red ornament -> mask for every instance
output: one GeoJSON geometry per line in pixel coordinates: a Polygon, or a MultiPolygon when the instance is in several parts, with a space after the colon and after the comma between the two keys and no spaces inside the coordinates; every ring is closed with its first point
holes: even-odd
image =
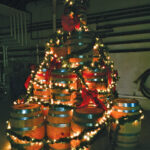
{"type": "Polygon", "coordinates": [[[78,22],[77,24],[76,22],[75,29],[77,29],[77,31],[80,27],[80,22],[78,22]]]}
{"type": "Polygon", "coordinates": [[[79,29],[80,25],[80,23],[78,17],[74,17],[68,16],[63,15],[62,18],[61,23],[64,30],[69,32],[74,30],[75,29],[79,29]]]}

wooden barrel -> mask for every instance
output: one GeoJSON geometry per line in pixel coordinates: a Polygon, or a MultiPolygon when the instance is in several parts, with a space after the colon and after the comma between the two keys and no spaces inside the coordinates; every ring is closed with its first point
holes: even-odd
{"type": "MultiPolygon", "coordinates": [[[[40,99],[41,102],[45,103],[49,103],[51,95],[50,97],[50,88],[48,89],[43,89],[39,87],[35,86],[34,87],[34,91],[33,91],[35,98],[36,96],[39,100],[40,99]]],[[[49,109],[48,105],[46,108],[44,105],[41,105],[41,109],[44,116],[47,116],[49,109]]]]}
{"type": "MultiPolygon", "coordinates": [[[[83,70],[82,75],[85,81],[89,88],[89,90],[95,90],[95,88],[98,92],[98,97],[103,103],[107,103],[106,102],[107,95],[105,93],[107,90],[107,86],[108,86],[107,82],[105,83],[104,84],[104,80],[101,79],[104,79],[106,76],[106,72],[104,72],[106,71],[102,72],[98,69],[96,68],[92,70],[87,69],[83,70]]],[[[84,85],[83,86],[84,88],[84,85]]]]}
{"type": "MultiPolygon", "coordinates": [[[[94,34],[92,32],[88,32],[82,31],[84,32],[74,32],[71,36],[67,41],[65,44],[66,47],[70,47],[70,54],[74,57],[78,56],[80,54],[85,55],[87,56],[88,54],[92,55],[93,53],[92,48],[91,46],[91,49],[86,47],[89,47],[89,45],[92,45],[94,37],[94,34]]],[[[92,58],[91,59],[92,61],[92,58]]]]}
{"type": "Polygon", "coordinates": [[[75,68],[81,65],[85,65],[92,57],[92,55],[85,55],[87,56],[83,55],[79,55],[73,58],[69,58],[70,67],[73,68],[75,68]]]}
{"type": "Polygon", "coordinates": [[[102,72],[98,69],[96,68],[92,70],[88,70],[88,69],[82,71],[82,74],[84,79],[90,90],[97,89],[99,91],[106,91],[107,87],[107,86],[102,79],[102,78],[106,77],[106,72],[104,72],[106,71],[102,72]]]}
{"type": "MultiPolygon", "coordinates": [[[[72,116],[72,111],[69,109],[65,108],[61,106],[56,106],[58,107],[54,107],[50,108],[49,115],[48,113],[47,119],[48,123],[47,124],[47,134],[48,138],[53,140],[55,139],[64,138],[70,136],[70,124],[72,116]]],[[[70,148],[70,143],[64,142],[65,143],[61,143],[49,144],[50,148],[54,150],[69,150],[70,148]]]]}
{"type": "Polygon", "coordinates": [[[54,51],[55,54],[59,57],[66,57],[64,56],[68,55],[69,52],[67,51],[69,51],[67,47],[51,47],[51,50],[54,51]]]}
{"type": "MultiPolygon", "coordinates": [[[[85,108],[76,109],[73,113],[73,117],[71,123],[71,128],[72,134],[76,133],[80,133],[85,129],[91,127],[93,127],[97,120],[97,119],[101,117],[103,113],[103,109],[99,108],[89,107],[85,108]]],[[[80,141],[78,140],[73,140],[71,143],[72,147],[77,147],[75,146],[79,145],[80,141]]]]}
{"type": "MultiPolygon", "coordinates": [[[[45,135],[45,132],[44,119],[43,115],[41,111],[40,105],[36,104],[20,104],[18,105],[14,105],[10,114],[10,119],[11,130],[22,137],[27,136],[31,138],[39,139],[43,139],[45,135]]],[[[37,144],[30,145],[30,143],[23,143],[25,142],[17,139],[13,139],[12,137],[13,142],[17,144],[18,144],[26,149],[31,150],[35,147],[38,149],[37,147],[41,148],[43,146],[35,145],[37,144]]]]}
{"type": "MultiPolygon", "coordinates": [[[[111,126],[112,135],[112,139],[116,144],[116,150],[118,149],[122,150],[125,149],[133,149],[138,145],[141,128],[141,120],[133,120],[132,122],[128,122],[122,125],[119,125],[119,129],[116,133],[116,129],[117,125],[116,123],[112,123],[111,126]]],[[[114,100],[114,104],[112,108],[112,112],[111,115],[114,119],[118,119],[122,117],[129,116],[135,116],[139,114],[140,107],[138,101],[133,99],[117,98],[119,99],[114,100]]]]}
{"type": "Polygon", "coordinates": [[[82,132],[83,130],[84,129],[89,127],[93,127],[93,126],[96,122],[97,119],[101,117],[103,113],[103,109],[99,108],[89,107],[85,108],[76,109],[75,111],[74,111],[72,120],[71,124],[71,128],[73,132],[82,132]]]}
{"type": "MultiPolygon", "coordinates": [[[[50,99],[50,88],[43,88],[42,86],[35,84],[33,84],[34,90],[33,89],[34,96],[35,96],[41,100],[42,101],[49,101],[50,99]]],[[[46,80],[46,73],[47,69],[45,68],[43,68],[43,70],[38,72],[35,77],[35,80],[39,82],[38,83],[44,84],[48,86],[49,86],[49,82],[47,81],[46,80]]]]}
{"type": "Polygon", "coordinates": [[[43,105],[41,105],[41,109],[44,116],[47,116],[49,111],[49,107],[47,103],[47,106],[43,105]]]}
{"type": "MultiPolygon", "coordinates": [[[[50,88],[45,88],[42,87],[34,83],[33,86],[34,90],[33,91],[34,96],[38,98],[39,100],[40,98],[40,101],[45,103],[49,103],[51,97],[51,93],[50,88]]],[[[37,73],[35,77],[37,81],[42,83],[48,86],[49,87],[49,82],[46,81],[46,73],[47,69],[45,68],[44,67],[42,71],[37,73]]],[[[49,108],[50,107],[46,107],[42,105],[41,106],[42,112],[44,116],[47,116],[49,108]]]]}
{"type": "Polygon", "coordinates": [[[45,89],[35,86],[34,87],[34,92],[33,90],[34,96],[35,96],[39,99],[44,102],[44,101],[48,102],[50,99],[50,89],[45,89]]]}
{"type": "Polygon", "coordinates": [[[62,69],[57,69],[52,71],[51,76],[52,89],[51,90],[52,100],[53,98],[54,102],[69,103],[71,101],[71,97],[72,97],[70,92],[69,89],[71,90],[75,90],[77,89],[77,85],[76,81],[77,79],[77,75],[70,70],[69,70],[66,68],[60,68],[62,69]]]}

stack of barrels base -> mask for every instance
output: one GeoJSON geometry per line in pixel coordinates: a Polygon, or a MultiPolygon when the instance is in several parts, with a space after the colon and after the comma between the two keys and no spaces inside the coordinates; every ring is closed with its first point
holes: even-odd
{"type": "MultiPolygon", "coordinates": [[[[50,82],[46,81],[46,73],[47,69],[45,68],[44,67],[42,71],[37,73],[35,77],[39,84],[39,82],[42,84],[46,84],[48,88],[43,88],[43,87],[39,85],[34,83],[33,85],[34,89],[33,92],[34,96],[38,98],[39,100],[40,98],[40,101],[45,103],[49,103],[51,95],[50,97],[50,95],[51,91],[50,93],[49,83],[50,82]]],[[[48,106],[46,107],[42,105],[41,107],[42,109],[43,114],[46,116],[48,113],[49,108],[48,106]]]]}
{"type": "MultiPolygon", "coordinates": [[[[85,129],[92,127],[93,127],[97,120],[97,119],[101,117],[103,113],[103,109],[100,108],[88,107],[87,108],[83,108],[77,109],[74,111],[73,116],[71,123],[71,127],[72,135],[79,133],[80,133],[85,129]]],[[[78,140],[72,140],[71,144],[73,148],[74,147],[77,147],[80,143],[82,141],[78,140]]]]}
{"type": "Polygon", "coordinates": [[[20,138],[14,136],[10,136],[10,141],[12,148],[12,149],[16,150],[15,149],[36,150],[34,149],[39,150],[43,147],[43,143],[39,142],[34,143],[26,141],[23,140],[23,137],[27,136],[28,137],[32,139],[42,140],[45,136],[45,132],[44,119],[43,115],[41,111],[40,105],[36,104],[17,104],[19,105],[14,105],[10,114],[10,120],[9,118],[11,129],[15,134],[22,138],[22,139],[18,139],[20,138]]]}
{"type": "MultiPolygon", "coordinates": [[[[122,123],[124,124],[118,124],[115,122],[111,124],[112,143],[113,141],[116,145],[115,150],[130,150],[134,149],[138,146],[139,142],[140,133],[141,129],[141,120],[139,119],[134,120],[133,118],[133,121],[122,123]]],[[[116,120],[122,117],[128,116],[130,117],[134,117],[137,115],[139,115],[140,107],[138,101],[134,99],[131,99],[119,98],[115,100],[114,99],[114,104],[112,108],[112,111],[111,116],[116,120]]]]}
{"type": "MultiPolygon", "coordinates": [[[[72,110],[71,110],[68,108],[66,108],[62,106],[53,106],[55,107],[51,107],[47,117],[47,134],[48,138],[52,140],[56,140],[62,138],[70,137],[70,124],[72,117],[72,110]]],[[[59,143],[49,144],[50,149],[57,150],[70,150],[70,141],[69,143],[67,142],[62,142],[64,143],[59,143]]]]}

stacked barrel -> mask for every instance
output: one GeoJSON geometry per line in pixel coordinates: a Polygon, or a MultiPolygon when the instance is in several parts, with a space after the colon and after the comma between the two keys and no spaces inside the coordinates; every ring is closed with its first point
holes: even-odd
{"type": "MultiPolygon", "coordinates": [[[[49,83],[47,79],[46,78],[46,73],[47,69],[45,68],[44,68],[40,71],[38,71],[35,77],[35,81],[36,81],[33,85],[34,89],[33,92],[34,96],[38,98],[38,100],[39,98],[41,102],[45,103],[49,103],[51,95],[50,92],[49,83]],[[41,86],[43,85],[46,85],[46,87],[41,86]]],[[[44,115],[46,116],[48,112],[49,108],[50,107],[46,107],[42,105],[41,107],[44,115]]]]}
{"type": "MultiPolygon", "coordinates": [[[[71,127],[72,135],[76,134],[80,134],[83,130],[91,127],[94,127],[95,123],[96,123],[97,119],[101,117],[103,113],[103,109],[99,108],[90,107],[89,105],[89,107],[77,109],[74,111],[73,116],[71,123],[71,127]]],[[[82,142],[82,139],[81,141],[79,140],[72,140],[71,145],[72,143],[72,147],[76,147],[79,146],[80,142],[82,142]]]]}
{"type": "MultiPolygon", "coordinates": [[[[69,109],[65,108],[62,106],[54,106],[56,107],[51,107],[49,113],[47,117],[47,135],[49,139],[53,140],[57,140],[61,138],[71,137],[70,136],[70,124],[72,117],[72,111],[69,109]]],[[[70,144],[71,143],[63,141],[65,142],[62,143],[61,141],[61,143],[49,144],[50,149],[57,150],[63,149],[64,150],[70,150],[70,144]]]]}
{"type": "Polygon", "coordinates": [[[51,92],[52,98],[55,104],[56,103],[67,104],[71,103],[72,105],[71,101],[74,100],[70,98],[72,98],[72,91],[76,90],[77,88],[77,82],[76,84],[77,79],[77,75],[70,69],[65,68],[61,68],[59,69],[53,70],[51,74],[51,92]]]}
{"type": "MultiPolygon", "coordinates": [[[[141,129],[141,122],[140,118],[136,119],[132,119],[131,122],[129,119],[129,121],[119,125],[117,121],[111,124],[112,137],[112,141],[114,142],[116,146],[116,150],[118,150],[135,149],[139,142],[139,138],[141,129]]],[[[133,117],[133,118],[139,115],[140,111],[140,107],[138,101],[133,99],[117,98],[119,99],[114,100],[114,106],[113,104],[111,116],[115,119],[119,119],[123,117],[133,117]]]]}
{"type": "Polygon", "coordinates": [[[14,105],[10,114],[10,123],[11,129],[15,135],[17,135],[22,138],[14,137],[16,136],[11,135],[9,139],[13,150],[18,150],[18,148],[21,149],[32,150],[34,149],[39,150],[43,147],[43,143],[42,142],[38,142],[32,143],[33,142],[24,141],[23,137],[29,137],[30,139],[34,139],[41,140],[45,137],[45,133],[44,118],[41,110],[40,105],[36,104],[21,104],[17,105],[14,105]]]}
{"type": "Polygon", "coordinates": [[[83,55],[78,55],[80,56],[76,56],[69,59],[70,66],[71,68],[75,68],[81,65],[86,65],[86,63],[90,60],[92,56],[90,55],[87,56],[83,55]]]}
{"type": "MultiPolygon", "coordinates": [[[[94,101],[93,103],[94,99],[91,94],[91,97],[90,98],[88,95],[84,95],[88,97],[86,100],[87,101],[90,99],[89,103],[83,107],[76,109],[73,114],[73,118],[71,123],[71,127],[72,133],[73,134],[81,133],[83,130],[94,126],[97,120],[101,117],[102,117],[104,110],[100,107],[96,107],[94,101]]],[[[100,82],[102,75],[97,68],[97,70],[93,70],[85,69],[82,72],[82,76],[84,80],[88,87],[88,92],[92,92],[91,93],[96,90],[99,90],[103,88],[100,82]]],[[[75,147],[79,145],[82,140],[73,140],[72,142],[72,146],[75,147]]],[[[86,87],[83,83],[82,88],[86,88],[86,87]]],[[[97,94],[97,99],[98,97],[98,92],[97,94]]],[[[106,90],[105,87],[104,90],[106,90]]]]}
{"type": "MultiPolygon", "coordinates": [[[[94,53],[92,49],[93,49],[93,45],[92,47],[93,41],[96,39],[92,39],[93,35],[93,33],[89,32],[75,32],[71,37],[69,40],[69,44],[67,46],[69,45],[70,49],[70,56],[69,60],[70,68],[76,69],[77,68],[81,68],[81,71],[78,72],[82,77],[89,88],[89,90],[93,91],[93,90],[97,89],[97,86],[98,84],[100,89],[102,86],[100,88],[100,83],[98,78],[101,78],[101,74],[100,74],[98,69],[97,72],[93,72],[83,68],[83,66],[89,66],[92,61],[96,61],[93,57],[94,53]]],[[[73,117],[71,123],[71,133],[72,135],[81,133],[84,129],[86,129],[90,127],[93,127],[97,120],[97,119],[101,117],[103,113],[103,109],[99,108],[96,108],[94,104],[93,106],[93,103],[91,103],[87,106],[82,108],[77,108],[73,113],[73,117]]],[[[72,147],[76,147],[79,146],[80,142],[82,142],[82,140],[72,140],[71,143],[72,147]]],[[[84,84],[81,84],[81,80],[83,79],[80,79],[77,86],[77,91],[81,91],[85,86],[84,84]]],[[[76,101],[81,103],[81,93],[77,93],[78,96],[76,96],[76,101]]]]}
{"type": "Polygon", "coordinates": [[[93,68],[91,69],[85,69],[82,71],[82,75],[86,84],[87,84],[88,88],[93,91],[93,90],[97,90],[98,94],[98,98],[104,102],[106,101],[106,95],[101,93],[105,93],[107,90],[107,81],[105,84],[104,78],[106,78],[106,72],[104,69],[103,71],[97,68],[93,68]]]}
{"type": "MultiPolygon", "coordinates": [[[[52,100],[54,104],[72,104],[74,100],[73,92],[76,88],[77,85],[76,84],[77,75],[67,68],[61,68],[57,69],[54,69],[51,73],[51,90],[52,100]]],[[[47,118],[47,134],[48,138],[52,140],[56,140],[61,138],[65,138],[70,136],[70,128],[72,116],[72,110],[63,106],[64,105],[58,105],[50,107],[50,109],[47,118]]],[[[61,149],[66,150],[70,149],[70,143],[66,142],[61,143],[49,144],[50,148],[56,150],[57,150],[61,149]]]]}
{"type": "Polygon", "coordinates": [[[47,69],[45,68],[44,68],[36,74],[35,79],[36,80],[38,84],[35,83],[33,86],[34,86],[34,92],[33,90],[34,95],[38,97],[41,101],[47,101],[48,102],[50,98],[50,89],[48,88],[42,88],[44,87],[40,85],[44,84],[47,85],[49,88],[48,84],[49,86],[49,82],[46,81],[46,73],[47,69]]]}

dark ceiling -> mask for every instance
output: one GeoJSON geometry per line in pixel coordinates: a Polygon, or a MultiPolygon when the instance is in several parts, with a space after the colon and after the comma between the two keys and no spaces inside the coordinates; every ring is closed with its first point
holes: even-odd
{"type": "MultiPolygon", "coordinates": [[[[0,3],[8,6],[11,7],[22,10],[25,10],[26,6],[29,2],[33,2],[42,1],[44,0],[0,0],[0,3]]],[[[56,0],[57,4],[62,4],[64,1],[65,0],[56,0]]],[[[46,0],[48,1],[52,3],[52,0],[46,0]]]]}
{"type": "Polygon", "coordinates": [[[25,10],[26,4],[30,2],[34,2],[33,1],[35,2],[39,0],[0,0],[0,3],[8,6],[11,7],[22,10],[25,10]]]}

